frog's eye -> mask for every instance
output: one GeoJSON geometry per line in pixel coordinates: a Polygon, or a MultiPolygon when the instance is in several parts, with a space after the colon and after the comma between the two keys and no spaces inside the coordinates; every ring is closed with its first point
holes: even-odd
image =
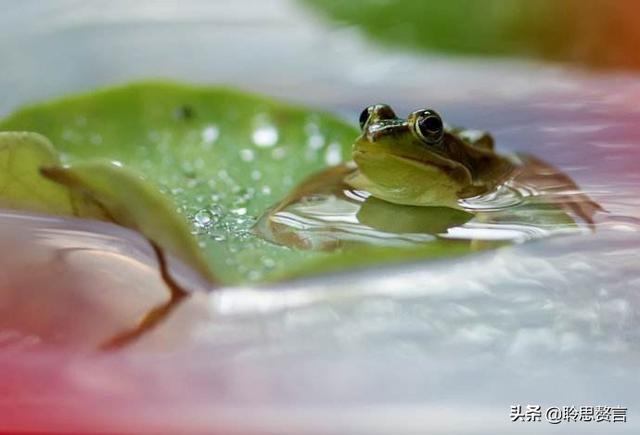
{"type": "Polygon", "coordinates": [[[419,112],[415,118],[415,122],[414,129],[418,136],[425,142],[429,144],[435,143],[441,140],[444,133],[444,128],[442,120],[438,113],[432,110],[429,109],[419,112]]]}
{"type": "Polygon", "coordinates": [[[359,124],[361,129],[363,129],[371,114],[373,110],[372,110],[374,106],[369,106],[362,111],[359,117],[359,124]]]}
{"type": "Polygon", "coordinates": [[[372,116],[376,120],[387,120],[396,118],[396,114],[389,105],[383,104],[376,104],[367,107],[360,113],[359,121],[361,129],[365,129],[363,128],[372,116]]]}

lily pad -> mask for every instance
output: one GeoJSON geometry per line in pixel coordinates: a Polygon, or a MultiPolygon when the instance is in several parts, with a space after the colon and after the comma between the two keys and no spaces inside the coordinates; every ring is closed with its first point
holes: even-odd
{"type": "Polygon", "coordinates": [[[151,187],[141,175],[112,162],[87,162],[64,167],[43,166],[40,171],[45,177],[69,188],[74,216],[106,220],[136,230],[146,237],[157,249],[170,253],[192,267],[211,283],[215,282],[214,276],[204,259],[185,221],[175,210],[173,203],[164,195],[151,187]]]}
{"type": "Polygon", "coordinates": [[[0,207],[27,211],[66,215],[73,214],[68,190],[55,183],[40,176],[40,168],[44,166],[52,166],[59,165],[58,155],[47,138],[39,134],[19,132],[0,132],[0,207]]]}
{"type": "Polygon", "coordinates": [[[627,16],[635,16],[636,6],[634,2],[617,2],[615,7],[611,7],[611,2],[590,2],[588,8],[582,0],[507,0],[457,0],[435,1],[397,0],[300,0],[305,4],[341,25],[356,27],[372,39],[398,49],[435,50],[452,53],[509,56],[514,55],[540,58],[595,66],[640,68],[639,58],[633,55],[639,28],[627,16]],[[584,37],[588,33],[600,37],[584,37]],[[615,33],[607,29],[619,29],[615,33]]]}
{"type": "Polygon", "coordinates": [[[47,138],[37,133],[21,132],[0,132],[0,164],[3,170],[0,174],[0,207],[19,210],[71,216],[108,221],[136,230],[148,238],[157,251],[168,252],[194,268],[212,284],[215,280],[184,219],[176,213],[172,201],[150,186],[140,175],[113,162],[91,162],[62,167],[56,151],[47,138]]]}
{"type": "MultiPolygon", "coordinates": [[[[190,86],[161,82],[145,82],[122,86],[34,105],[16,112],[0,122],[0,130],[31,131],[44,135],[53,143],[63,164],[73,164],[104,159],[113,160],[144,175],[150,187],[166,194],[189,225],[214,275],[224,283],[233,283],[265,280],[271,274],[282,276],[315,257],[327,256],[322,253],[302,253],[271,244],[253,235],[251,229],[257,216],[306,176],[349,155],[351,143],[357,132],[352,126],[329,114],[284,104],[270,99],[223,88],[190,86]]],[[[38,211],[62,212],[44,205],[38,211]]],[[[336,261],[341,269],[350,265],[336,261]]],[[[132,199],[130,207],[141,207],[132,199]]],[[[38,179],[39,183],[52,183],[38,179]]]]}

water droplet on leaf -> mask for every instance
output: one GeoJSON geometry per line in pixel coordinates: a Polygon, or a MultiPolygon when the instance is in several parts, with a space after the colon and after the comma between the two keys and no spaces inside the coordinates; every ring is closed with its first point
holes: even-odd
{"type": "Polygon", "coordinates": [[[325,162],[329,165],[335,165],[339,164],[342,160],[342,152],[340,144],[334,142],[329,144],[326,151],[325,156],[325,162]]]}
{"type": "Polygon", "coordinates": [[[325,140],[324,136],[318,133],[317,133],[310,135],[307,140],[307,146],[312,149],[314,150],[318,150],[324,146],[325,140]]]}
{"type": "Polygon", "coordinates": [[[219,130],[217,126],[213,125],[208,125],[202,130],[201,137],[203,144],[203,148],[208,148],[218,139],[219,135],[219,130]]]}
{"type": "Polygon", "coordinates": [[[99,134],[98,134],[95,133],[90,136],[90,142],[94,145],[101,145],[103,142],[102,136],[99,134]]]}
{"type": "Polygon", "coordinates": [[[240,151],[240,157],[243,161],[248,162],[253,161],[255,156],[253,150],[247,149],[243,149],[241,150],[240,151]]]}
{"type": "Polygon", "coordinates": [[[194,216],[194,224],[200,228],[204,228],[208,227],[214,223],[214,217],[209,209],[200,209],[194,216]]]}
{"type": "Polygon", "coordinates": [[[270,125],[263,125],[258,127],[253,131],[252,136],[252,140],[254,144],[258,147],[269,147],[273,146],[277,143],[279,135],[277,130],[274,126],[270,125]]]}
{"type": "Polygon", "coordinates": [[[285,157],[286,153],[286,151],[285,149],[281,147],[277,147],[272,150],[271,155],[274,160],[280,160],[285,157]]]}

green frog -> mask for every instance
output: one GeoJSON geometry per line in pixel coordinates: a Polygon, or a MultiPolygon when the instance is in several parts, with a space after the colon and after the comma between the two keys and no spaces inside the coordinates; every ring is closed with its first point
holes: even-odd
{"type": "Polygon", "coordinates": [[[345,183],[355,189],[369,192],[372,196],[395,204],[419,206],[437,206],[458,207],[458,200],[481,195],[493,190],[513,173],[515,166],[513,162],[495,152],[492,138],[488,133],[471,130],[454,129],[446,126],[437,112],[431,109],[414,110],[406,119],[398,118],[389,105],[377,104],[365,108],[360,116],[361,135],[354,142],[352,155],[356,168],[345,177],[345,183]]]}
{"type": "MultiPolygon", "coordinates": [[[[467,233],[453,233],[452,238],[469,238],[474,249],[482,244],[483,233],[472,230],[478,227],[493,230],[521,225],[523,229],[538,224],[546,229],[538,234],[549,234],[550,228],[579,230],[578,221],[592,227],[594,214],[603,209],[588,198],[568,176],[547,163],[531,155],[501,155],[495,151],[493,138],[484,131],[459,129],[447,126],[436,111],[429,109],[414,110],[406,119],[398,118],[389,105],[377,104],[366,108],[360,116],[361,133],[354,141],[351,161],[327,168],[305,179],[283,199],[265,212],[256,225],[256,232],[262,237],[277,244],[304,249],[331,250],[353,244],[405,243],[407,234],[415,236],[409,243],[426,243],[434,238],[447,238],[450,228],[460,228],[473,219],[467,233]],[[491,204],[492,197],[469,199],[493,193],[502,200],[485,207],[485,199],[491,204]]],[[[531,233],[510,231],[514,239],[531,237],[531,233]]],[[[493,233],[488,238],[506,235],[493,233]]]]}

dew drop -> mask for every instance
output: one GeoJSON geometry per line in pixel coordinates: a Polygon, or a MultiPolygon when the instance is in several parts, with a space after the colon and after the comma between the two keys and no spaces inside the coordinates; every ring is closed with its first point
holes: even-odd
{"type": "MultiPolygon", "coordinates": [[[[215,241],[219,242],[227,240],[226,239],[226,235],[220,232],[213,232],[215,233],[210,233],[210,238],[215,241]]],[[[229,260],[227,260],[227,264],[230,264],[229,260]]],[[[233,262],[232,260],[231,263],[233,262]]]]}
{"type": "Polygon", "coordinates": [[[309,135],[317,134],[319,131],[319,127],[317,123],[316,123],[314,119],[311,119],[305,124],[304,128],[305,132],[309,135]]]}
{"type": "Polygon", "coordinates": [[[274,126],[270,125],[263,125],[258,127],[253,131],[252,136],[252,140],[254,144],[258,147],[269,147],[273,146],[277,143],[279,135],[278,136],[278,131],[274,126]]]}
{"type": "Polygon", "coordinates": [[[257,181],[261,179],[262,175],[262,173],[258,170],[254,170],[251,172],[251,176],[252,180],[257,181]]]}
{"type": "Polygon", "coordinates": [[[248,210],[244,207],[240,207],[231,210],[232,213],[238,216],[242,216],[246,215],[247,211],[248,210]]]}
{"type": "Polygon", "coordinates": [[[275,267],[275,261],[272,259],[268,257],[264,257],[262,260],[262,263],[264,267],[268,269],[273,269],[271,268],[275,267]]]}
{"type": "Polygon", "coordinates": [[[208,125],[201,131],[201,137],[204,148],[210,148],[213,143],[218,139],[219,135],[219,130],[217,126],[213,125],[208,125]]]}
{"type": "Polygon", "coordinates": [[[280,160],[285,157],[286,153],[286,151],[285,149],[281,147],[277,147],[272,150],[271,155],[274,160],[280,160]]]}
{"type": "Polygon", "coordinates": [[[217,205],[214,205],[208,208],[204,208],[197,211],[193,217],[193,221],[195,226],[199,228],[207,228],[218,222],[223,215],[223,211],[221,207],[217,205]]]}
{"type": "Polygon", "coordinates": [[[155,130],[153,130],[149,132],[147,136],[149,140],[150,141],[154,143],[159,142],[161,138],[161,133],[155,130]]]}
{"type": "Polygon", "coordinates": [[[194,168],[192,163],[190,162],[183,162],[181,166],[182,171],[185,176],[190,177],[194,177],[195,175],[195,168],[194,168]]]}
{"type": "Polygon", "coordinates": [[[307,140],[307,146],[313,150],[318,150],[324,146],[325,140],[324,136],[318,133],[313,133],[315,134],[310,135],[307,140]]]}
{"type": "Polygon", "coordinates": [[[238,187],[232,190],[236,197],[233,204],[237,206],[246,204],[249,200],[253,198],[255,191],[253,188],[244,188],[238,187]]]}
{"type": "Polygon", "coordinates": [[[90,140],[91,144],[96,145],[101,145],[103,142],[102,136],[99,134],[95,133],[90,136],[90,140]]]}
{"type": "Polygon", "coordinates": [[[59,155],[60,161],[64,164],[69,164],[71,160],[70,155],[66,153],[62,152],[60,152],[59,155]]]}
{"type": "Polygon", "coordinates": [[[329,144],[326,151],[325,156],[325,162],[329,165],[335,165],[339,164],[342,160],[342,153],[340,144],[334,142],[329,144]]]}
{"type": "Polygon", "coordinates": [[[262,273],[258,271],[254,270],[252,270],[247,274],[247,278],[252,281],[256,281],[262,278],[262,273]]]}
{"type": "Polygon", "coordinates": [[[253,161],[255,156],[253,150],[249,149],[243,149],[241,150],[240,151],[240,157],[243,161],[248,162],[253,161]]]}
{"type": "Polygon", "coordinates": [[[216,204],[213,205],[208,208],[210,212],[216,222],[224,215],[224,211],[222,207],[216,204]]]}
{"type": "Polygon", "coordinates": [[[66,141],[73,143],[77,143],[81,140],[81,135],[73,130],[69,129],[65,129],[62,134],[62,138],[66,141]]]}
{"type": "Polygon", "coordinates": [[[200,209],[194,216],[194,223],[197,227],[202,228],[206,228],[210,226],[214,223],[214,217],[209,209],[200,209]]]}
{"type": "Polygon", "coordinates": [[[269,195],[271,194],[271,190],[270,186],[266,185],[264,186],[262,186],[261,191],[262,194],[265,195],[269,195]]]}
{"type": "Polygon", "coordinates": [[[317,153],[315,150],[311,149],[307,149],[305,152],[305,156],[304,157],[306,161],[311,162],[315,161],[317,158],[317,153]]]}

